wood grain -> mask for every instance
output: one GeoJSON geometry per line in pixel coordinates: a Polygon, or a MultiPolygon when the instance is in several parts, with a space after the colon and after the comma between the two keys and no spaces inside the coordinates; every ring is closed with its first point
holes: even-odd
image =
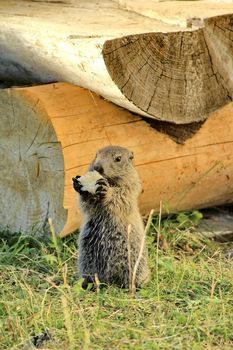
{"type": "Polygon", "coordinates": [[[20,93],[15,89],[3,90],[0,93],[0,160],[0,228],[4,229],[8,228],[11,232],[20,231],[41,235],[45,232],[48,232],[48,218],[53,217],[55,227],[58,232],[62,229],[66,221],[66,211],[63,207],[64,172],[61,145],[58,140],[52,124],[49,119],[46,111],[40,101],[36,96],[30,96],[29,100],[26,95],[20,93]]]}
{"type": "Polygon", "coordinates": [[[144,33],[106,41],[103,48],[103,54],[106,66],[110,75],[123,94],[135,105],[152,117],[170,122],[183,124],[200,121],[206,119],[210,113],[231,101],[233,97],[233,14],[203,20],[203,27],[193,31],[183,31],[172,33],[144,33]]]}
{"type": "Polygon", "coordinates": [[[233,202],[233,103],[229,104],[212,114],[195,135],[183,144],[178,144],[167,136],[157,131],[139,117],[105,100],[92,92],[67,83],[58,83],[25,88],[14,88],[0,92],[1,119],[0,126],[0,157],[4,160],[0,168],[0,178],[1,204],[0,219],[1,227],[8,225],[16,230],[23,226],[25,229],[50,215],[56,225],[56,229],[63,237],[79,227],[80,214],[77,210],[77,196],[72,187],[72,176],[84,174],[97,149],[110,144],[117,144],[130,148],[135,154],[135,163],[142,181],[143,191],[140,197],[140,207],[143,214],[147,213],[153,208],[158,212],[161,201],[163,205],[163,212],[170,212],[200,208],[233,202]],[[19,139],[24,159],[27,153],[27,159],[20,163],[19,152],[19,139]],[[38,178],[38,163],[41,170],[38,178]],[[46,211],[48,203],[49,203],[49,215],[46,211]],[[14,105],[14,114],[11,110],[14,105]]]}

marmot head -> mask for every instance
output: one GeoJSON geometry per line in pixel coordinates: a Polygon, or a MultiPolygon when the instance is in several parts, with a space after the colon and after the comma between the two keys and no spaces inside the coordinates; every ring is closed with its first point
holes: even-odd
{"type": "Polygon", "coordinates": [[[90,165],[89,170],[91,171],[96,170],[112,184],[124,181],[125,182],[131,181],[135,181],[136,176],[138,179],[138,175],[135,168],[134,169],[133,160],[134,156],[132,151],[120,146],[107,146],[97,151],[95,158],[90,165]]]}

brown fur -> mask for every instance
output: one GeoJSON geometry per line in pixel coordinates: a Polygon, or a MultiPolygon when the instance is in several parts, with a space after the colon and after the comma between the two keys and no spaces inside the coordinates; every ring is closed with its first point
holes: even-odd
{"type": "MultiPolygon", "coordinates": [[[[144,228],[141,216],[139,212],[137,200],[141,190],[141,183],[137,172],[132,162],[133,157],[133,153],[127,149],[119,146],[108,146],[98,151],[96,157],[90,165],[89,171],[97,170],[102,176],[102,179],[97,180],[96,194],[83,192],[78,176],[76,186],[74,181],[74,187],[80,194],[80,202],[85,218],[81,229],[79,241],[79,253],[78,268],[80,276],[86,278],[86,281],[92,281],[96,273],[101,283],[114,284],[123,287],[129,287],[130,279],[130,271],[132,272],[138,256],[144,232],[144,228]],[[131,265],[129,268],[128,255],[128,226],[131,225],[130,240],[130,247],[131,265]]],[[[147,261],[147,251],[144,247],[144,252],[140,261],[136,277],[135,285],[138,287],[148,280],[149,276],[149,271],[147,261]]]]}

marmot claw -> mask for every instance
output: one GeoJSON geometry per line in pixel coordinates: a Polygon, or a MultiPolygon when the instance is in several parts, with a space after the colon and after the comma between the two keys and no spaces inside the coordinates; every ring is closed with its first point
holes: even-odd
{"type": "Polygon", "coordinates": [[[82,185],[80,181],[79,182],[79,178],[82,176],[77,175],[76,177],[72,178],[73,182],[73,186],[76,192],[77,191],[79,193],[83,192],[82,191],[82,185]]]}

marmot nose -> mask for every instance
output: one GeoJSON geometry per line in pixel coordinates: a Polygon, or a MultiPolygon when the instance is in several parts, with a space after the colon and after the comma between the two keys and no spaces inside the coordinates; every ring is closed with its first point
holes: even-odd
{"type": "Polygon", "coordinates": [[[103,169],[102,165],[98,164],[97,164],[95,165],[94,166],[94,170],[95,170],[101,174],[103,174],[103,169]]]}

